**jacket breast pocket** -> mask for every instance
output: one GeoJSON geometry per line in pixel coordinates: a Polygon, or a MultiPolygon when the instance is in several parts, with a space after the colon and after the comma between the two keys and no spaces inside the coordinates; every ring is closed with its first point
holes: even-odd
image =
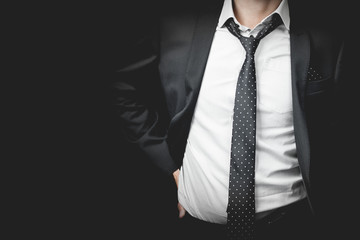
{"type": "Polygon", "coordinates": [[[307,112],[308,119],[311,124],[318,124],[322,126],[325,126],[332,121],[334,113],[335,103],[333,77],[324,78],[314,81],[308,81],[306,87],[305,108],[307,112]]]}
{"type": "Polygon", "coordinates": [[[310,96],[319,94],[324,93],[332,88],[333,80],[334,79],[330,76],[331,77],[323,78],[318,80],[310,81],[307,82],[306,90],[306,94],[310,96]]]}

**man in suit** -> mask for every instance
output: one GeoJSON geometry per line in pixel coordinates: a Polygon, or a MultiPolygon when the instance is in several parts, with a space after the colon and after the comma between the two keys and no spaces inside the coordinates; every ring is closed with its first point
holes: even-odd
{"type": "MultiPolygon", "coordinates": [[[[347,162],[351,157],[348,145],[345,140],[351,131],[350,123],[352,106],[348,93],[351,83],[344,63],[346,54],[344,35],[337,32],[341,26],[325,21],[318,21],[318,13],[307,5],[291,0],[217,0],[211,1],[199,1],[188,6],[177,4],[167,7],[161,16],[159,28],[152,38],[146,37],[139,41],[140,57],[117,71],[119,75],[115,83],[115,104],[127,136],[148,158],[166,174],[173,176],[178,187],[179,224],[183,225],[182,236],[188,239],[223,239],[226,235],[233,239],[284,239],[315,239],[328,233],[344,236],[347,215],[346,200],[350,195],[332,194],[340,189],[344,192],[351,189],[346,171],[347,162]],[[255,95],[254,112],[254,154],[249,164],[254,170],[254,190],[249,192],[233,182],[230,167],[233,157],[233,141],[247,141],[247,133],[236,126],[234,117],[246,118],[247,110],[236,112],[238,98],[245,98],[247,94],[255,95]],[[231,186],[249,195],[254,194],[254,208],[253,215],[249,224],[254,224],[254,234],[244,235],[229,234],[229,225],[234,225],[229,215],[234,214],[230,203],[234,194],[231,186]],[[243,66],[251,58],[256,67],[249,65],[256,74],[255,88],[243,93],[243,66]],[[250,56],[241,39],[259,39],[254,55],[250,56]],[[280,19],[279,24],[262,38],[257,37],[272,23],[274,18],[280,19]]],[[[242,211],[235,209],[235,222],[242,211]]],[[[236,198],[241,196],[235,192],[236,198]]],[[[239,228],[244,229],[240,223],[239,228]]]]}

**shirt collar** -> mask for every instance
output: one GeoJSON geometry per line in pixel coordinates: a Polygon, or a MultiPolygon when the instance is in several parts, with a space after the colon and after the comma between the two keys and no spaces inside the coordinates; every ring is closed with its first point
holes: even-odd
{"type": "MultiPolygon", "coordinates": [[[[218,27],[220,28],[224,27],[225,22],[230,18],[233,18],[237,24],[239,24],[240,28],[246,29],[245,28],[247,27],[242,26],[236,19],[234,14],[232,0],[224,0],[224,4],[220,15],[218,23],[218,27]]],[[[268,17],[275,13],[279,14],[287,30],[291,29],[290,28],[290,19],[288,1],[286,0],[282,0],[282,1],[276,10],[267,17],[260,22],[262,23],[268,19],[268,17]]]]}

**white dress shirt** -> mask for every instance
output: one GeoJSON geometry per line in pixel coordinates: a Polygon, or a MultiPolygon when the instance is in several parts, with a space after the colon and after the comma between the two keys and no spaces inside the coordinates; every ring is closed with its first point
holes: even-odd
{"type": "MultiPolygon", "coordinates": [[[[251,30],[237,22],[234,14],[231,0],[225,0],[211,48],[192,122],[179,178],[178,200],[188,213],[199,219],[210,222],[225,224],[227,220],[226,210],[228,201],[228,193],[233,111],[236,85],[239,73],[245,58],[245,52],[240,41],[228,31],[224,24],[229,17],[233,17],[239,26],[244,36],[256,35],[262,28],[265,19],[251,30]]],[[[255,204],[257,213],[277,208],[307,197],[297,159],[293,124],[289,26],[290,22],[288,5],[287,0],[283,0],[275,11],[280,15],[284,23],[261,40],[255,54],[255,60],[257,84],[256,150],[255,177],[255,204]]]]}

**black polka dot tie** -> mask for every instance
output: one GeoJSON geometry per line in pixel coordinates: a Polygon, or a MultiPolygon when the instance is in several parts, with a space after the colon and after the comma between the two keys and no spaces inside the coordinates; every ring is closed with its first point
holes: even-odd
{"type": "Polygon", "coordinates": [[[281,17],[277,14],[273,14],[271,19],[258,34],[255,38],[253,36],[247,37],[240,35],[239,26],[235,23],[233,18],[229,18],[225,24],[229,31],[240,40],[246,52],[245,60],[239,75],[236,90],[233,120],[229,184],[229,195],[227,211],[227,231],[229,239],[240,239],[242,240],[255,239],[255,159],[256,137],[256,80],[254,55],[257,47],[261,39],[282,23],[281,17]]]}

